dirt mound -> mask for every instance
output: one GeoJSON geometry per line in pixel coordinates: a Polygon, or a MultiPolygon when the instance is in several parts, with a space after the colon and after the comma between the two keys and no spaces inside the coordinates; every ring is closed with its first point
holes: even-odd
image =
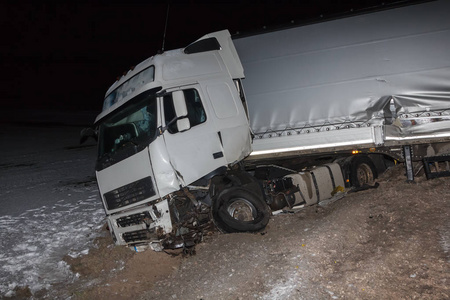
{"type": "Polygon", "coordinates": [[[294,214],[283,214],[272,217],[266,230],[257,234],[214,234],[196,247],[196,254],[183,258],[150,251],[135,253],[124,247],[113,246],[109,237],[100,239],[87,256],[66,259],[73,271],[80,274],[80,280],[74,284],[59,287],[77,299],[121,299],[125,298],[148,299],[361,299],[450,299],[450,216],[450,178],[440,178],[426,182],[424,177],[417,178],[415,183],[406,183],[402,166],[397,166],[384,174],[379,180],[379,188],[348,194],[343,198],[324,207],[318,206],[308,207],[294,214]]]}
{"type": "Polygon", "coordinates": [[[71,296],[77,299],[100,299],[111,300],[129,298],[136,298],[152,287],[154,283],[165,278],[178,268],[182,256],[175,257],[162,252],[144,251],[146,252],[134,252],[126,247],[113,245],[110,235],[99,238],[94,242],[94,246],[87,255],[74,258],[67,256],[64,259],[71,267],[72,272],[79,274],[80,280],[71,285],[67,286],[62,284],[56,288],[64,292],[66,296],[71,296]]]}

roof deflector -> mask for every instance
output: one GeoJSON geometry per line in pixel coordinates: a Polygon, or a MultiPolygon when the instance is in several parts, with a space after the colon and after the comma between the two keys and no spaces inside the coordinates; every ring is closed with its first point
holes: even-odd
{"type": "Polygon", "coordinates": [[[221,47],[218,41],[215,37],[210,37],[212,38],[208,38],[200,40],[199,40],[189,45],[184,49],[184,53],[187,54],[191,54],[204,52],[216,50],[221,50],[221,47]]]}

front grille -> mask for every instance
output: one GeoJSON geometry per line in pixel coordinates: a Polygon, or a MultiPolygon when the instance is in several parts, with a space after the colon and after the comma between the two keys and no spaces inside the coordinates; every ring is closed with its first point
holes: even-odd
{"type": "Polygon", "coordinates": [[[149,212],[145,210],[145,212],[135,214],[126,216],[119,218],[116,220],[118,227],[126,227],[134,225],[137,225],[142,223],[145,222],[149,225],[153,221],[149,212]]]}
{"type": "Polygon", "coordinates": [[[122,237],[125,242],[128,243],[134,243],[148,240],[152,238],[152,233],[154,233],[154,228],[152,228],[147,230],[147,229],[129,232],[123,233],[122,237]]]}
{"type": "Polygon", "coordinates": [[[122,207],[138,202],[155,195],[156,193],[153,186],[152,180],[150,176],[144,178],[139,180],[123,186],[111,191],[104,194],[104,196],[108,209],[114,209],[122,207]]]}

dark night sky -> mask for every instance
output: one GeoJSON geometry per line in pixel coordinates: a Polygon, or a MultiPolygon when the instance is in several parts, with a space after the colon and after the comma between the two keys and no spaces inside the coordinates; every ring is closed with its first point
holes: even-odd
{"type": "MultiPolygon", "coordinates": [[[[168,1],[77,1],[73,2],[45,1],[3,1],[0,5],[0,26],[2,41],[0,56],[1,68],[0,83],[0,103],[3,109],[12,109],[24,107],[32,109],[76,111],[89,110],[100,111],[104,93],[119,75],[146,58],[153,55],[161,48],[168,1]]],[[[384,7],[396,2],[406,2],[395,0],[363,0],[357,1],[333,0],[308,0],[304,1],[203,1],[170,1],[170,9],[165,46],[166,50],[183,47],[207,33],[228,28],[232,34],[238,32],[251,32],[286,24],[293,20],[297,23],[348,12],[375,6],[384,7]]]]}

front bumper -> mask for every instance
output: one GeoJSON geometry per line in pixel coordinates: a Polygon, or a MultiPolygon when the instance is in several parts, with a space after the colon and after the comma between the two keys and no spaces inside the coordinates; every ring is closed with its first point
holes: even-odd
{"type": "Polygon", "coordinates": [[[107,220],[110,231],[117,245],[134,245],[142,243],[147,243],[154,241],[158,241],[160,237],[172,231],[172,223],[170,215],[169,207],[167,199],[160,202],[143,206],[108,216],[107,220]]]}

